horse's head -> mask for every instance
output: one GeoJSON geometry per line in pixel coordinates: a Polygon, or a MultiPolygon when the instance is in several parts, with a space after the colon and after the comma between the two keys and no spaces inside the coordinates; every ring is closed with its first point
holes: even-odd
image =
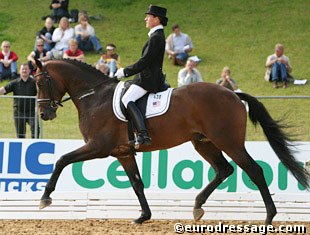
{"type": "Polygon", "coordinates": [[[36,64],[38,69],[36,76],[35,74],[38,93],[38,101],[40,113],[40,117],[44,120],[51,120],[55,118],[56,118],[56,113],[58,106],[62,106],[60,102],[60,101],[64,94],[60,94],[59,89],[57,89],[57,85],[53,78],[49,75],[47,68],[38,60],[36,60],[36,64]]]}

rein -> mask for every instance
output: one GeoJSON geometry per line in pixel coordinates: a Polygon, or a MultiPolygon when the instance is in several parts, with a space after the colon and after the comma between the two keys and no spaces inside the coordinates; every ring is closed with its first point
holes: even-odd
{"type": "MultiPolygon", "coordinates": [[[[48,88],[49,98],[38,99],[38,103],[47,103],[49,102],[52,108],[56,109],[59,106],[63,107],[62,103],[67,102],[65,101],[71,100],[77,97],[80,100],[92,95],[95,94],[95,88],[96,88],[111,80],[104,80],[100,83],[96,85],[92,88],[86,91],[87,92],[82,92],[79,94],[72,97],[68,97],[59,101],[53,99],[51,81],[52,81],[52,77],[49,75],[47,71],[43,71],[34,75],[35,78],[39,76],[43,75],[44,77],[47,81],[48,88]]],[[[114,79],[116,78],[111,78],[114,79]]]]}

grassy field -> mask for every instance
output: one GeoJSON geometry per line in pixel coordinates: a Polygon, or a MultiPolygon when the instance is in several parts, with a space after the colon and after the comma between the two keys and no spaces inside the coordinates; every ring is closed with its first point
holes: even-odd
{"type": "MultiPolygon", "coordinates": [[[[287,89],[275,89],[263,79],[265,68],[266,57],[273,52],[275,44],[280,42],[285,45],[285,54],[290,57],[293,68],[293,75],[295,79],[310,79],[310,56],[310,33],[309,29],[310,21],[310,1],[298,0],[292,1],[268,0],[258,1],[236,0],[212,0],[204,1],[200,0],[185,1],[167,0],[159,1],[155,0],[151,3],[165,6],[168,10],[169,21],[166,30],[166,37],[171,31],[171,24],[179,23],[183,32],[190,35],[194,43],[194,49],[191,55],[197,55],[203,60],[198,67],[205,82],[215,82],[224,66],[229,66],[235,79],[243,91],[256,96],[302,96],[310,95],[310,86],[291,86],[287,89]]],[[[90,15],[104,15],[103,21],[91,21],[103,45],[113,41],[117,46],[117,51],[120,55],[122,65],[126,66],[136,61],[147,38],[147,30],[144,23],[144,13],[149,5],[149,1],[127,0],[94,0],[88,1],[70,0],[70,9],[86,10],[90,15]]],[[[33,48],[35,33],[42,28],[44,23],[40,17],[50,13],[48,6],[50,0],[31,1],[24,0],[22,5],[19,0],[0,0],[0,41],[8,40],[12,42],[12,48],[20,57],[19,62],[25,62],[27,56],[33,48]]],[[[284,114],[288,114],[288,122],[295,126],[288,132],[299,134],[299,139],[310,141],[310,100],[262,100],[275,118],[281,118],[284,114]]],[[[44,138],[81,138],[77,126],[77,113],[69,102],[64,108],[58,111],[58,120],[44,123],[44,138]],[[64,130],[64,134],[60,134],[60,130],[64,130]]],[[[169,60],[165,58],[164,67],[168,80],[174,88],[177,84],[177,74],[180,68],[172,65],[169,60]]],[[[7,112],[7,117],[1,119],[0,136],[5,137],[14,136],[13,127],[1,120],[9,121],[11,114],[7,112]]],[[[248,140],[260,140],[264,139],[260,129],[256,130],[249,124],[248,131],[248,140]]],[[[87,53],[86,58],[87,63],[94,64],[100,57],[94,53],[87,53]]],[[[2,101],[0,108],[2,112],[11,103],[2,101]]]]}

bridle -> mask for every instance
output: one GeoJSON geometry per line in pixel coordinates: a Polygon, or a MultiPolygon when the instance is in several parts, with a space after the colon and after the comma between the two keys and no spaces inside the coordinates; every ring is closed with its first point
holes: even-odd
{"type": "MultiPolygon", "coordinates": [[[[33,77],[43,76],[43,77],[47,82],[48,91],[49,95],[50,98],[45,98],[39,99],[37,100],[39,104],[41,104],[48,103],[52,109],[56,110],[59,106],[63,107],[62,103],[63,103],[74,98],[78,98],[80,100],[92,95],[95,94],[95,88],[110,81],[109,79],[105,80],[104,80],[100,83],[96,85],[92,88],[77,95],[73,97],[68,97],[59,101],[54,99],[52,91],[52,78],[48,73],[47,71],[41,71],[43,72],[39,72],[33,77]]],[[[113,79],[117,82],[119,82],[120,81],[115,78],[110,78],[113,79]]]]}
{"type": "Polygon", "coordinates": [[[41,72],[40,72],[33,76],[35,77],[35,78],[39,76],[43,76],[43,77],[46,81],[48,92],[50,98],[45,98],[39,99],[37,100],[39,104],[41,104],[48,103],[52,109],[56,110],[59,106],[63,107],[62,103],[72,98],[68,97],[70,98],[65,98],[64,100],[60,101],[54,99],[52,91],[52,79],[50,75],[49,75],[47,71],[43,71],[41,72]]]}

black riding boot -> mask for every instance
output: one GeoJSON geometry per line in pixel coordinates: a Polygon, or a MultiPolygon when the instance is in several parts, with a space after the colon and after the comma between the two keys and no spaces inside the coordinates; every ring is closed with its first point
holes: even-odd
{"type": "Polygon", "coordinates": [[[148,134],[147,130],[145,126],[144,119],[140,111],[134,102],[129,102],[127,105],[127,111],[131,118],[134,124],[136,129],[137,129],[138,133],[137,139],[138,145],[144,144],[149,145],[151,144],[151,139],[148,134]]]}

